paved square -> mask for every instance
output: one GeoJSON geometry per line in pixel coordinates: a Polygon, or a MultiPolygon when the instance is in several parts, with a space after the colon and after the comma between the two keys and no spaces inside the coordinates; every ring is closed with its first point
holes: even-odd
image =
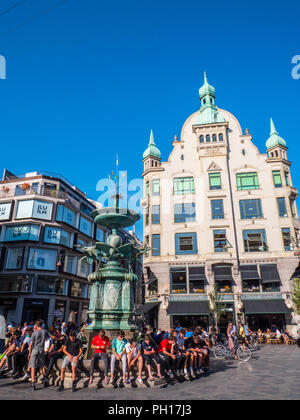
{"type": "Polygon", "coordinates": [[[300,360],[300,349],[296,346],[272,346],[268,345],[253,353],[252,359],[246,363],[237,362],[233,360],[219,361],[212,359],[211,367],[215,372],[206,377],[202,377],[191,382],[176,383],[165,387],[128,389],[102,389],[97,391],[93,389],[79,389],[74,393],[69,390],[58,393],[54,387],[44,388],[34,392],[28,384],[18,384],[9,379],[0,379],[0,400],[31,399],[74,399],[85,400],[89,399],[110,400],[138,400],[142,399],[153,400],[167,399],[171,400],[198,399],[244,399],[300,399],[300,376],[299,372],[300,360]]]}

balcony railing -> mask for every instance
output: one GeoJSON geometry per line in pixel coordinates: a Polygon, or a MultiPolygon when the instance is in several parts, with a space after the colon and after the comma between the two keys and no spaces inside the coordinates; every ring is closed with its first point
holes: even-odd
{"type": "Polygon", "coordinates": [[[36,195],[53,198],[62,199],[68,202],[77,208],[80,208],[80,203],[74,199],[70,196],[69,196],[67,192],[59,191],[50,189],[42,185],[35,188],[30,187],[22,189],[16,190],[13,188],[6,188],[4,185],[0,191],[0,199],[10,199],[14,197],[20,197],[36,195]]]}

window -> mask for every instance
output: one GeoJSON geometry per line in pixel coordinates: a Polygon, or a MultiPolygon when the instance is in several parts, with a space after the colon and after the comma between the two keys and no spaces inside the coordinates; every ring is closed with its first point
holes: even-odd
{"type": "Polygon", "coordinates": [[[206,135],[206,142],[210,142],[211,141],[210,136],[211,135],[206,135]]]}
{"type": "Polygon", "coordinates": [[[210,173],[209,176],[209,182],[210,190],[222,189],[221,182],[221,173],[219,172],[215,172],[217,173],[210,173]]]}
{"type": "Polygon", "coordinates": [[[61,204],[59,204],[57,208],[57,213],[56,220],[59,221],[63,222],[71,226],[76,227],[77,221],[77,214],[73,211],[67,207],[61,204]]]}
{"type": "Polygon", "coordinates": [[[222,142],[223,140],[223,135],[221,132],[219,135],[219,141],[222,142]]]}
{"type": "Polygon", "coordinates": [[[206,279],[205,274],[205,267],[203,266],[198,266],[196,267],[192,266],[190,267],[189,268],[189,281],[190,293],[192,294],[197,293],[204,293],[205,291],[205,283],[206,279]]]}
{"type": "Polygon", "coordinates": [[[80,297],[85,297],[85,285],[79,282],[73,281],[72,280],[71,287],[71,296],[73,297],[77,297],[82,298],[80,297]]]}
{"type": "Polygon", "coordinates": [[[238,190],[257,189],[259,188],[258,177],[257,173],[255,172],[250,172],[248,173],[240,173],[236,175],[237,183],[237,188],[238,190]]]}
{"type": "Polygon", "coordinates": [[[4,241],[8,242],[11,241],[38,241],[39,239],[40,230],[40,226],[38,225],[33,225],[29,224],[31,225],[21,225],[7,226],[6,228],[4,241]]]}
{"type": "Polygon", "coordinates": [[[295,200],[290,198],[290,207],[291,209],[292,217],[296,217],[295,201],[295,200]]]}
{"type": "Polygon", "coordinates": [[[63,271],[67,273],[76,275],[77,273],[77,267],[78,257],[74,255],[68,254],[67,253],[64,257],[64,260],[63,271]]]}
{"type": "Polygon", "coordinates": [[[240,209],[241,219],[246,219],[261,218],[264,216],[262,215],[261,200],[259,199],[255,199],[251,200],[240,200],[240,209]]]}
{"type": "Polygon", "coordinates": [[[289,180],[289,173],[285,171],[284,173],[285,177],[285,181],[287,187],[288,186],[290,185],[289,180]]]}
{"type": "Polygon", "coordinates": [[[216,134],[213,134],[212,139],[213,142],[216,142],[217,141],[217,137],[216,134]]]}
{"type": "Polygon", "coordinates": [[[160,236],[159,234],[156,234],[152,235],[152,256],[160,256],[160,236]]]}
{"type": "Polygon", "coordinates": [[[148,180],[145,185],[146,194],[148,197],[150,190],[150,183],[148,180]]]}
{"type": "Polygon", "coordinates": [[[280,171],[272,171],[274,185],[276,189],[277,188],[282,187],[282,182],[281,175],[280,171]]]}
{"type": "Polygon", "coordinates": [[[287,211],[285,199],[284,197],[281,197],[277,198],[277,205],[278,207],[279,217],[286,217],[288,216],[287,211]]]}
{"type": "Polygon", "coordinates": [[[56,270],[57,255],[57,251],[48,249],[30,248],[29,253],[27,267],[29,269],[45,270],[54,271],[56,270]]]}
{"type": "Polygon", "coordinates": [[[24,201],[18,201],[17,208],[16,219],[20,219],[31,218],[46,220],[51,220],[52,214],[53,203],[43,201],[33,200],[28,200],[24,201]]]}
{"type": "Polygon", "coordinates": [[[37,288],[37,293],[53,294],[64,295],[66,296],[68,293],[68,280],[65,280],[60,278],[56,278],[45,276],[40,276],[38,277],[37,288]]]}
{"type": "Polygon", "coordinates": [[[45,229],[44,238],[44,242],[46,243],[59,244],[63,245],[67,247],[71,247],[72,246],[71,241],[72,237],[71,233],[59,228],[50,227],[46,227],[45,229]]]}
{"type": "Polygon", "coordinates": [[[258,279],[255,279],[251,280],[243,280],[242,283],[242,291],[245,292],[250,293],[259,292],[260,290],[259,280],[258,279]]]}
{"type": "Polygon", "coordinates": [[[171,282],[170,286],[171,292],[172,294],[181,293],[187,293],[187,283],[186,268],[184,267],[177,267],[175,268],[171,268],[170,271],[170,282],[171,282]]]}
{"type": "Polygon", "coordinates": [[[181,233],[179,234],[175,234],[175,244],[176,254],[197,254],[197,237],[196,233],[181,233]]]}
{"type": "Polygon", "coordinates": [[[200,143],[204,143],[204,136],[202,135],[200,135],[200,139],[199,137],[200,143]]]}
{"type": "MultiPolygon", "coordinates": [[[[104,242],[104,233],[102,229],[98,227],[96,229],[96,240],[99,242],[104,242]]],[[[79,241],[78,242],[79,244],[79,241]]]]}
{"type": "Polygon", "coordinates": [[[263,252],[268,250],[266,238],[265,230],[245,230],[243,232],[244,246],[245,252],[263,252]]]}
{"type": "Polygon", "coordinates": [[[8,254],[6,264],[6,269],[10,270],[11,269],[21,269],[22,267],[23,260],[24,248],[22,247],[18,248],[9,248],[8,250],[8,254]]]}
{"type": "Polygon", "coordinates": [[[220,229],[222,230],[215,230],[213,231],[214,241],[214,252],[227,252],[227,248],[226,230],[220,229]]]}
{"type": "Polygon", "coordinates": [[[81,212],[85,214],[90,215],[90,214],[92,210],[84,203],[80,203],[80,208],[81,212]]]}
{"type": "Polygon", "coordinates": [[[152,224],[160,224],[160,206],[158,205],[153,205],[152,208],[152,224]]]}
{"type": "Polygon", "coordinates": [[[82,216],[80,218],[80,223],[79,228],[80,232],[81,232],[87,235],[88,236],[92,236],[92,230],[93,226],[92,222],[88,220],[82,216]]]}
{"type": "Polygon", "coordinates": [[[91,272],[92,265],[90,264],[85,260],[79,259],[78,261],[77,276],[87,278],[88,276],[91,272]]]}
{"type": "Polygon", "coordinates": [[[217,199],[215,200],[211,200],[211,207],[212,219],[223,219],[224,217],[223,199],[217,199]]]}
{"type": "Polygon", "coordinates": [[[28,293],[32,291],[32,286],[33,278],[32,276],[12,275],[8,275],[10,276],[5,275],[5,277],[1,278],[0,281],[0,293],[13,293],[17,292],[22,293],[28,293]]]}
{"type": "Polygon", "coordinates": [[[184,159],[184,155],[182,153],[181,158],[182,162],[184,159]]]}
{"type": "Polygon", "coordinates": [[[192,177],[187,177],[185,178],[175,178],[173,181],[173,190],[174,194],[187,194],[194,193],[194,178],[192,177]]]}
{"type": "Polygon", "coordinates": [[[287,251],[293,251],[293,246],[290,232],[290,228],[282,228],[282,235],[284,246],[284,250],[287,251]]]}
{"type": "Polygon", "coordinates": [[[181,203],[179,204],[175,204],[174,207],[174,221],[175,223],[179,223],[194,222],[196,219],[195,203],[181,203]]]}
{"type": "Polygon", "coordinates": [[[160,195],[160,180],[158,179],[154,179],[152,182],[152,194],[158,196],[156,195],[160,195]]]}
{"type": "Polygon", "coordinates": [[[12,203],[10,202],[8,203],[0,203],[0,221],[2,221],[9,220],[10,218],[12,203]]]}

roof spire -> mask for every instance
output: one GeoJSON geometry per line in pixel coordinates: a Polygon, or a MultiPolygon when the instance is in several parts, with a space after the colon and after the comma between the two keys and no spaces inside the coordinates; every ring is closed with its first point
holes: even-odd
{"type": "Polygon", "coordinates": [[[286,141],[278,135],[278,133],[276,130],[275,125],[272,118],[270,118],[270,130],[271,128],[270,136],[267,141],[266,144],[266,148],[269,149],[279,145],[286,147],[286,141]]]}
{"type": "Polygon", "coordinates": [[[155,145],[154,137],[152,128],[150,134],[149,147],[151,145],[155,145]]]}
{"type": "Polygon", "coordinates": [[[149,143],[148,142],[148,147],[145,151],[143,155],[143,159],[144,159],[149,156],[155,157],[160,159],[161,158],[161,154],[155,143],[154,138],[153,130],[151,128],[149,143]]]}
{"type": "Polygon", "coordinates": [[[274,134],[278,134],[276,130],[275,125],[272,118],[270,118],[270,122],[271,130],[270,135],[274,134]]]}

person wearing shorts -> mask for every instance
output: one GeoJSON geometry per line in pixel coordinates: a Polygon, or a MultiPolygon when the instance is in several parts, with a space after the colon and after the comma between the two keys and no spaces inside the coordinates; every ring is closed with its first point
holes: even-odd
{"type": "Polygon", "coordinates": [[[69,334],[69,337],[64,346],[62,351],[66,355],[63,362],[61,369],[61,373],[60,384],[58,391],[62,391],[64,388],[64,384],[65,370],[69,364],[71,364],[72,370],[72,391],[74,392],[76,389],[76,366],[77,368],[79,358],[83,353],[81,341],[76,338],[76,334],[72,329],[69,334]]]}
{"type": "Polygon", "coordinates": [[[160,378],[164,378],[161,374],[161,360],[157,354],[156,355],[157,347],[150,334],[147,334],[141,346],[143,357],[147,366],[149,378],[151,382],[152,381],[154,380],[152,373],[151,366],[152,361],[154,361],[156,365],[157,369],[157,376],[160,378]]]}
{"type": "Polygon", "coordinates": [[[174,378],[174,372],[176,369],[177,363],[177,359],[175,354],[174,353],[174,347],[176,343],[176,336],[172,335],[169,338],[163,339],[159,346],[158,347],[158,354],[164,363],[165,370],[168,376],[172,379],[174,378]]]}
{"type": "Polygon", "coordinates": [[[130,372],[131,370],[134,366],[137,361],[138,363],[138,382],[143,383],[142,377],[143,359],[140,348],[138,344],[135,339],[131,339],[129,343],[127,343],[125,347],[127,356],[128,368],[128,376],[126,382],[130,384],[130,372]]]}

